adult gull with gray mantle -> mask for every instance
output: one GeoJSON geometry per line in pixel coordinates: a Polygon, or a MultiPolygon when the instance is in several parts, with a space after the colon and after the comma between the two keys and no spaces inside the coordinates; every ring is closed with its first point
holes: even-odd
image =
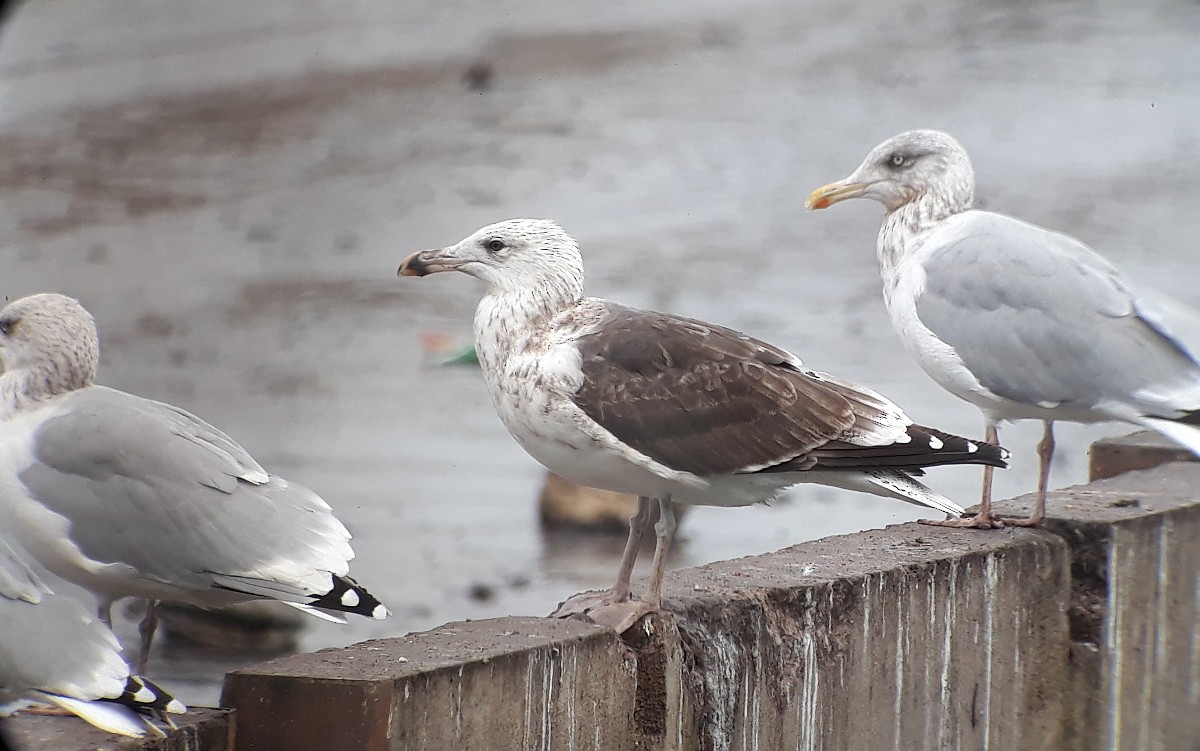
{"type": "Polygon", "coordinates": [[[388,609],[346,575],[351,558],[350,535],[325,502],[313,492],[269,474],[233,439],[182,409],[94,384],[98,357],[98,341],[93,319],[76,300],[58,294],[40,294],[16,300],[0,311],[0,357],[6,369],[0,380],[0,523],[48,570],[91,591],[99,597],[101,618],[108,624],[111,602],[125,595],[146,598],[151,604],[143,626],[138,671],[143,673],[155,625],[154,601],[179,600],[202,606],[220,606],[255,598],[272,598],[328,619],[340,620],[321,609],[385,618],[388,609]]]}
{"type": "Polygon", "coordinates": [[[1032,526],[1042,522],[1054,443],[1053,422],[1060,420],[1083,422],[1119,420],[1154,429],[1200,455],[1200,365],[1183,338],[1185,332],[1168,324],[1168,317],[1184,306],[1134,290],[1113,265],[1076,239],[997,213],[974,210],[975,174],[965,149],[949,135],[928,129],[898,134],[875,147],[851,176],[815,190],[807,199],[809,209],[820,209],[850,198],[864,197],[880,202],[887,211],[878,239],[877,252],[887,309],[906,350],[940,386],[983,410],[987,440],[995,442],[1001,420],[1040,419],[1045,427],[1039,447],[1039,477],[1034,512],[1026,519],[1000,519],[991,513],[991,469],[986,466],[980,508],[975,517],[936,523],[987,528],[1008,524],[1032,526]]]}
{"type": "Polygon", "coordinates": [[[135,737],[144,735],[148,717],[164,712],[185,713],[186,707],[148,680],[132,674],[120,654],[121,647],[109,628],[91,616],[85,607],[74,599],[53,593],[34,572],[17,549],[0,536],[0,717],[38,700],[53,703],[108,732],[135,737]]]}
{"type": "Polygon", "coordinates": [[[897,406],[873,391],[805,368],[795,355],[735,331],[695,320],[626,307],[614,302],[584,296],[582,260],[576,242],[552,221],[521,219],[496,223],[447,248],[417,252],[404,260],[398,273],[415,277],[453,269],[481,279],[487,287],[474,317],[475,344],[493,404],[505,426],[524,449],[554,473],[583,485],[640,496],[615,586],[605,593],[573,597],[557,613],[585,612],[620,631],[660,604],[665,558],[675,526],[671,502],[736,507],[769,500],[785,487],[802,482],[820,483],[895,498],[958,516],[962,508],[913,479],[927,466],[965,463],[1004,466],[1005,450],[913,424],[897,406]],[[661,512],[648,599],[630,600],[630,574],[655,502],[661,512]]]}

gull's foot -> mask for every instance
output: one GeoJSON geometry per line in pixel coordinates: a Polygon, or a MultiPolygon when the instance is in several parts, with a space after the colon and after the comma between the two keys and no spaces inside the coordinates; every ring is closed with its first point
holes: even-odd
{"type": "Polygon", "coordinates": [[[616,603],[622,601],[628,601],[630,597],[617,598],[611,589],[605,590],[583,592],[573,595],[559,605],[557,609],[549,616],[553,618],[567,618],[577,615],[585,615],[592,610],[599,607],[616,603]]]}
{"type": "Polygon", "coordinates": [[[970,517],[944,520],[930,520],[922,519],[917,522],[925,525],[955,528],[986,529],[1002,529],[1009,521],[992,514],[977,514],[970,517]]]}
{"type": "Polygon", "coordinates": [[[567,598],[550,617],[558,618],[581,617],[608,628],[620,634],[628,630],[644,616],[657,611],[656,607],[645,601],[626,597],[620,600],[614,596],[611,590],[581,593],[567,598]]]}
{"type": "Polygon", "coordinates": [[[1003,517],[999,518],[1003,525],[1010,526],[1031,528],[1041,526],[1044,519],[1044,515],[1035,515],[1023,518],[1003,517]]]}

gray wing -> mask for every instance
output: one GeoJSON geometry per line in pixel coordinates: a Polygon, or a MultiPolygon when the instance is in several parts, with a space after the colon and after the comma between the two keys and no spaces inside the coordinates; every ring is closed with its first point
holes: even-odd
{"type": "Polygon", "coordinates": [[[626,444],[666,466],[703,476],[774,469],[805,470],[841,455],[844,469],[880,466],[882,454],[909,455],[892,466],[920,466],[938,463],[927,439],[919,451],[908,430],[910,422],[899,408],[875,392],[802,368],[792,354],[733,330],[690,319],[634,309],[607,302],[596,329],[577,338],[585,379],[574,400],[586,414],[626,444]],[[864,446],[881,447],[880,451],[862,452],[864,446]]]}
{"type": "Polygon", "coordinates": [[[1141,314],[1137,299],[1111,264],[1075,239],[1003,216],[984,212],[969,212],[950,218],[926,241],[934,245],[925,263],[926,287],[915,303],[919,320],[944,342],[952,346],[982,385],[1000,396],[1027,404],[1091,407],[1108,403],[1136,403],[1147,391],[1168,394],[1193,391],[1200,382],[1200,370],[1185,349],[1163,329],[1161,321],[1141,314]]]}
{"type": "Polygon", "coordinates": [[[125,689],[129,671],[119,652],[121,647],[110,631],[92,617],[85,606],[67,597],[52,593],[37,577],[14,547],[0,538],[0,625],[0,686],[15,697],[31,690],[41,690],[84,699],[119,698],[125,689]]]}
{"type": "Polygon", "coordinates": [[[349,535],[321,498],[304,488],[269,476],[229,437],[181,409],[110,389],[92,387],[67,397],[57,412],[36,428],[33,463],[19,474],[30,496],[70,521],[70,539],[91,560],[125,564],[146,579],[198,590],[233,581],[245,581],[237,589],[288,599],[331,589],[330,574],[346,574],[350,558],[349,535]]]}

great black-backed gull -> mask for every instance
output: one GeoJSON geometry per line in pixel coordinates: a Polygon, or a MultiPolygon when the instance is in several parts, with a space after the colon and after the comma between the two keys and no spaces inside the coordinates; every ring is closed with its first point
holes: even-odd
{"type": "MultiPolygon", "coordinates": [[[[415,253],[404,260],[398,273],[411,277],[457,269],[487,284],[474,318],[475,342],[491,398],[501,420],[520,445],[553,472],[582,485],[640,496],[615,587],[597,597],[571,601],[559,613],[628,602],[631,570],[654,502],[660,507],[653,575],[645,605],[658,608],[666,554],[675,524],[670,502],[737,507],[768,500],[790,484],[809,482],[859,490],[961,515],[962,508],[912,479],[927,465],[968,463],[1005,466],[1003,449],[916,425],[894,404],[871,390],[807,369],[790,353],[727,328],[584,296],[582,261],[576,242],[552,221],[521,219],[489,225],[453,246],[415,253]]],[[[621,630],[643,611],[636,602],[607,621],[621,630]]]]}
{"type": "Polygon", "coordinates": [[[1028,519],[1000,519],[991,512],[991,468],[986,466],[980,510],[974,517],[937,523],[988,528],[1005,524],[1035,526],[1044,518],[1046,493],[1054,444],[1054,421],[1091,422],[1117,420],[1153,428],[1200,456],[1200,369],[1194,352],[1182,338],[1188,332],[1168,324],[1169,317],[1188,314],[1181,304],[1133,290],[1110,263],[1078,240],[1001,214],[974,210],[975,174],[965,149],[947,133],[919,129],[897,135],[876,146],[849,177],[817,189],[806,199],[809,209],[820,209],[850,198],[865,197],[882,203],[887,213],[879,235],[877,251],[887,309],[905,347],[926,372],[945,389],[978,407],[985,415],[987,441],[996,442],[999,420],[1040,419],[1044,425],[1035,509],[1028,519]]]}
{"type": "Polygon", "coordinates": [[[155,624],[153,601],[163,599],[214,607],[254,598],[277,599],[327,619],[340,620],[315,608],[383,618],[388,609],[347,577],[351,536],[320,496],[266,472],[240,445],[212,426],[176,407],[93,384],[98,360],[98,341],[93,319],[76,300],[57,294],[39,294],[17,300],[0,310],[0,357],[5,369],[0,381],[0,523],[47,569],[94,592],[100,600],[100,618],[109,624],[111,602],[126,595],[150,599],[137,668],[143,673],[155,624]]]}

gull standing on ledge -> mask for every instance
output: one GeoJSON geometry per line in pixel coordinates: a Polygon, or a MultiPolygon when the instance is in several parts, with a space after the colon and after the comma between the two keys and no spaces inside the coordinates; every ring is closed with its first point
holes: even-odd
{"type": "Polygon", "coordinates": [[[965,149],[947,133],[919,129],[894,136],[875,147],[851,176],[813,191],[805,205],[818,210],[850,198],[870,198],[887,209],[877,246],[885,304],[906,350],[940,386],[981,409],[986,419],[985,439],[995,443],[999,420],[1042,419],[1045,433],[1038,446],[1039,476],[1034,513],[1026,519],[1000,519],[991,513],[991,467],[985,467],[980,509],[973,518],[933,523],[988,528],[1005,525],[1034,526],[1042,522],[1054,443],[1053,421],[1093,422],[1119,420],[1157,430],[1200,456],[1200,368],[1194,355],[1149,302],[1124,283],[1115,267],[1078,240],[1001,214],[974,210],[975,175],[965,149]]]}
{"type": "Polygon", "coordinates": [[[555,615],[589,612],[593,619],[623,631],[645,613],[659,607],[665,558],[675,526],[671,502],[736,507],[769,500],[787,486],[808,481],[866,492],[961,515],[961,508],[913,479],[929,465],[969,463],[1005,467],[1005,450],[913,424],[897,406],[875,392],[805,368],[794,355],[735,331],[691,319],[626,307],[611,301],[584,296],[582,260],[576,242],[552,221],[520,219],[496,223],[447,248],[417,252],[404,260],[397,273],[413,277],[455,269],[482,280],[487,287],[474,318],[475,344],[493,404],[505,427],[528,453],[555,473],[581,485],[640,496],[615,586],[605,593],[572,597],[555,615]],[[649,595],[646,601],[630,601],[630,574],[655,501],[661,511],[649,595]]]}
{"type": "Polygon", "coordinates": [[[154,601],[162,599],[215,607],[255,598],[276,599],[326,619],[342,621],[316,608],[384,618],[389,612],[379,601],[347,577],[351,536],[320,496],[266,472],[240,445],[212,426],[176,407],[93,384],[99,357],[98,340],[92,316],[75,300],[58,294],[40,294],[16,300],[0,310],[0,358],[6,370],[0,380],[0,525],[48,570],[97,594],[101,619],[109,626],[111,602],[126,595],[149,599],[136,672],[144,673],[155,626],[154,601]]]}
{"type": "Polygon", "coordinates": [[[150,681],[131,674],[120,653],[121,646],[108,627],[91,617],[85,607],[71,598],[54,594],[36,575],[13,547],[0,537],[0,717],[35,700],[52,702],[107,732],[136,737],[144,735],[147,716],[163,712],[184,713],[187,708],[150,681]]]}

